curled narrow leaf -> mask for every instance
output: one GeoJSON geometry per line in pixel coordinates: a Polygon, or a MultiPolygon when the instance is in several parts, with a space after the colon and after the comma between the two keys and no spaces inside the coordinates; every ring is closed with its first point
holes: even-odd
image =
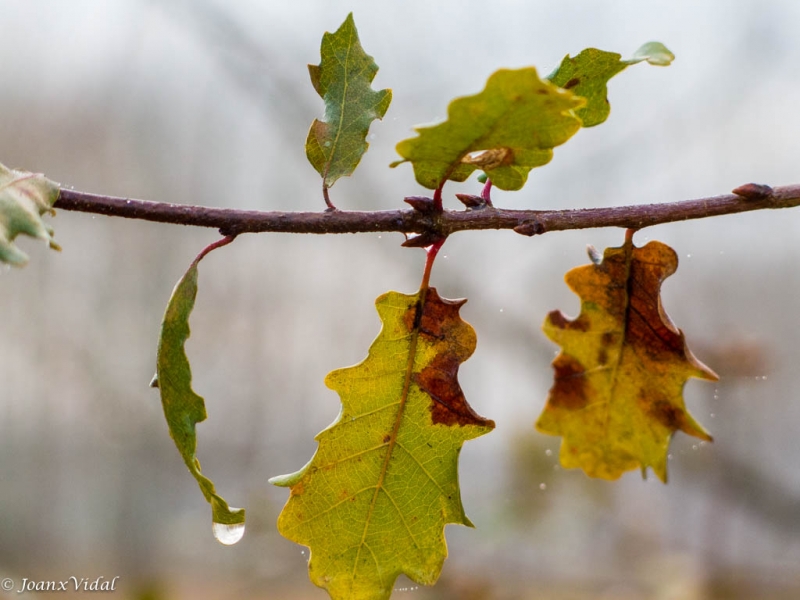
{"type": "Polygon", "coordinates": [[[638,49],[630,59],[623,59],[620,54],[589,48],[584,50],[574,57],[565,56],[558,68],[546,78],[556,85],[586,99],[586,105],[575,112],[582,121],[583,127],[591,127],[603,123],[609,117],[610,107],[607,97],[608,93],[607,85],[609,80],[632,64],[645,61],[653,65],[668,66],[675,57],[664,45],[657,42],[649,42],[638,49]]]}
{"type": "Polygon", "coordinates": [[[370,85],[378,70],[373,58],[365,53],[360,43],[352,12],[335,33],[325,33],[322,40],[320,65],[308,65],[312,84],[325,103],[325,116],[323,121],[314,120],[306,140],[306,151],[308,159],[321,176],[325,187],[331,187],[339,177],[351,175],[369,146],[365,140],[372,120],[383,118],[391,102],[392,94],[390,89],[374,91],[370,85]]]}
{"type": "Polygon", "coordinates": [[[567,468],[580,468],[593,477],[615,479],[629,469],[651,467],[662,482],[667,480],[667,456],[670,439],[677,429],[708,442],[712,438],[685,409],[682,393],[686,381],[691,377],[716,380],[718,376],[694,357],[686,345],[683,333],[677,329],[663,310],[659,294],[661,283],[677,269],[677,255],[670,247],[654,240],[642,248],[634,247],[630,237],[622,247],[606,249],[602,261],[573,269],[564,276],[568,286],[581,297],[581,314],[571,321],[558,311],[549,313],[543,327],[547,336],[563,348],[553,363],[555,379],[544,410],[535,426],[542,432],[563,437],[560,453],[561,464],[567,468]]]}
{"type": "Polygon", "coordinates": [[[13,243],[18,234],[23,234],[46,241],[52,249],[61,250],[53,238],[53,230],[41,220],[41,216],[47,213],[55,214],[52,208],[59,195],[59,186],[42,175],[9,169],[0,163],[0,261],[16,266],[24,266],[28,261],[28,256],[13,243]]]}
{"type": "Polygon", "coordinates": [[[194,307],[198,286],[198,260],[195,260],[176,286],[169,301],[162,323],[157,356],[157,373],[151,385],[159,389],[163,407],[170,433],[186,465],[212,508],[213,532],[219,541],[226,544],[233,543],[241,537],[245,516],[245,509],[231,508],[223,498],[217,494],[213,482],[202,474],[199,461],[196,456],[196,424],[205,420],[207,416],[204,399],[191,389],[192,374],[184,345],[190,334],[189,317],[194,307]]]}
{"type": "Polygon", "coordinates": [[[518,190],[525,184],[529,170],[550,162],[555,147],[564,143],[581,128],[581,123],[573,111],[586,103],[571,92],[539,78],[536,69],[531,67],[515,70],[501,69],[490,76],[484,90],[476,95],[458,98],[449,103],[447,121],[436,125],[416,128],[418,136],[400,142],[395,149],[404,159],[391,164],[395,166],[407,161],[412,163],[416,179],[422,186],[437,190],[446,180],[465,181],[475,169],[482,169],[496,187],[506,190],[518,190]]]}
{"type": "Polygon", "coordinates": [[[411,296],[389,291],[375,301],[383,326],[362,364],[329,373],[325,383],[340,394],[343,409],[335,422],[316,437],[320,445],[311,461],[297,473],[271,479],[274,484],[291,487],[291,495],[278,520],[280,534],[310,548],[309,575],[315,584],[326,589],[334,600],[389,599],[397,576],[402,573],[421,584],[435,583],[447,554],[443,528],[448,522],[471,526],[462,506],[458,484],[457,462],[462,443],[491,431],[495,424],[477,415],[468,405],[456,378],[459,365],[473,353],[476,343],[475,331],[458,314],[463,301],[442,300],[433,287],[411,296]]]}

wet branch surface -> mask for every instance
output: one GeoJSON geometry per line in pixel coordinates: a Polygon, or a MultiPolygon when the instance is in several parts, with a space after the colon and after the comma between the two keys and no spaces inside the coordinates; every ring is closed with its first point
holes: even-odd
{"type": "Polygon", "coordinates": [[[338,210],[317,212],[254,211],[175,204],[106,196],[66,189],[62,189],[54,208],[164,223],[216,228],[224,235],[265,232],[332,234],[377,232],[393,232],[425,234],[433,238],[444,237],[460,231],[494,229],[511,229],[523,235],[537,235],[553,231],[606,227],[638,229],[658,224],[758,210],[788,208],[800,205],[800,184],[773,188],[756,184],[744,184],[730,194],[668,203],[567,210],[508,210],[484,205],[463,210],[432,211],[415,208],[371,212],[338,210]]]}

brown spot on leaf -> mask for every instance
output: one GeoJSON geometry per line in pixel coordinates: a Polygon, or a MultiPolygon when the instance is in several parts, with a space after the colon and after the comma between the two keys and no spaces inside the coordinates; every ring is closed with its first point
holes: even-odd
{"type": "Polygon", "coordinates": [[[547,319],[555,327],[561,329],[565,329],[581,331],[588,331],[590,325],[587,320],[579,317],[574,320],[569,320],[561,311],[556,310],[549,313],[547,319]]]}
{"type": "Polygon", "coordinates": [[[391,435],[390,434],[386,434],[383,438],[382,441],[384,444],[389,443],[391,439],[391,435]]]}
{"type": "Polygon", "coordinates": [[[421,371],[413,376],[414,383],[431,398],[430,410],[433,423],[451,426],[476,425],[493,427],[495,423],[480,416],[472,410],[465,398],[457,379],[458,366],[470,356],[474,348],[474,337],[470,343],[463,339],[464,328],[469,327],[460,318],[459,311],[465,300],[447,300],[440,297],[435,288],[428,288],[424,308],[417,303],[406,311],[404,322],[411,333],[416,329],[419,333],[420,339],[437,347],[437,353],[431,362],[421,371]]]}
{"type": "Polygon", "coordinates": [[[298,496],[304,494],[304,485],[303,481],[299,481],[298,483],[290,487],[290,496],[298,496]]]}
{"type": "Polygon", "coordinates": [[[432,423],[453,426],[473,425],[494,427],[494,422],[478,415],[467,402],[457,380],[457,373],[460,362],[456,356],[447,353],[437,355],[430,364],[414,377],[415,384],[431,398],[430,410],[432,423]]]}
{"type": "Polygon", "coordinates": [[[675,431],[681,428],[680,425],[682,418],[681,410],[668,402],[666,398],[660,397],[654,398],[652,394],[648,397],[641,397],[639,401],[644,403],[646,407],[646,412],[653,418],[671,431],[675,431]]]}
{"type": "Polygon", "coordinates": [[[605,347],[604,347],[599,350],[597,359],[599,364],[603,366],[607,364],[608,360],[608,353],[605,347]]]}
{"type": "Polygon", "coordinates": [[[585,375],[585,370],[581,364],[571,356],[560,353],[552,363],[555,373],[554,384],[550,391],[549,402],[553,407],[561,407],[571,410],[579,410],[587,404],[587,389],[585,375]]]}
{"type": "Polygon", "coordinates": [[[568,81],[567,81],[563,87],[563,89],[570,89],[576,86],[580,83],[580,79],[578,78],[573,78],[568,81]]]}
{"type": "Polygon", "coordinates": [[[485,170],[489,170],[497,168],[504,165],[512,164],[514,160],[514,152],[511,148],[505,147],[498,147],[469,153],[460,160],[463,163],[474,165],[485,170]]]}

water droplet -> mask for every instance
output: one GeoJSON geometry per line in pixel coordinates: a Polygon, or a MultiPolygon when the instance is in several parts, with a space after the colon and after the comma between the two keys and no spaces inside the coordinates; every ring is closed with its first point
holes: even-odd
{"type": "Polygon", "coordinates": [[[672,454],[668,454],[667,458],[668,460],[672,460],[673,459],[673,455],[672,454]]]}
{"type": "Polygon", "coordinates": [[[380,235],[379,234],[378,239],[382,239],[382,236],[380,235]]]}
{"type": "Polygon", "coordinates": [[[688,257],[686,258],[690,258],[693,256],[690,254],[685,255],[688,257]]]}
{"type": "MultiPolygon", "coordinates": [[[[240,541],[244,535],[245,531],[245,523],[231,524],[212,523],[212,532],[217,541],[224,545],[233,545],[240,541]]],[[[231,509],[233,512],[241,509],[231,509]]]]}
{"type": "Polygon", "coordinates": [[[501,313],[504,312],[504,309],[501,308],[500,311],[501,313]]]}
{"type": "Polygon", "coordinates": [[[541,483],[539,486],[539,489],[543,491],[546,490],[547,486],[545,483],[541,483]]]}
{"type": "Polygon", "coordinates": [[[445,259],[448,259],[448,255],[443,255],[444,260],[445,259]]]}
{"type": "Polygon", "coordinates": [[[369,139],[372,140],[374,140],[376,138],[376,134],[373,133],[369,135],[369,139]]]}
{"type": "Polygon", "coordinates": [[[553,466],[553,470],[556,471],[560,469],[560,465],[557,464],[553,466]]]}
{"type": "Polygon", "coordinates": [[[710,418],[715,418],[715,413],[710,413],[710,418]]]}
{"type": "Polygon", "coordinates": [[[718,400],[719,399],[719,395],[718,394],[714,394],[713,398],[714,400],[718,400]]]}
{"type": "Polygon", "coordinates": [[[326,147],[330,147],[331,146],[331,142],[330,141],[326,141],[323,145],[326,147]]]}
{"type": "Polygon", "coordinates": [[[551,456],[552,454],[552,450],[550,449],[546,449],[545,452],[546,456],[551,456]]]}
{"type": "Polygon", "coordinates": [[[698,448],[698,446],[696,445],[692,445],[692,450],[696,451],[698,448]]]}

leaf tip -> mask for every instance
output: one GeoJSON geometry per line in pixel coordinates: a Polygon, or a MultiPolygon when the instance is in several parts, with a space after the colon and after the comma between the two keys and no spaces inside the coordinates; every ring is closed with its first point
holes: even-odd
{"type": "Polygon", "coordinates": [[[628,64],[634,64],[640,62],[645,61],[654,66],[668,66],[674,61],[675,56],[666,46],[659,42],[652,41],[644,44],[638,49],[634,53],[632,57],[624,62],[628,64]]]}

